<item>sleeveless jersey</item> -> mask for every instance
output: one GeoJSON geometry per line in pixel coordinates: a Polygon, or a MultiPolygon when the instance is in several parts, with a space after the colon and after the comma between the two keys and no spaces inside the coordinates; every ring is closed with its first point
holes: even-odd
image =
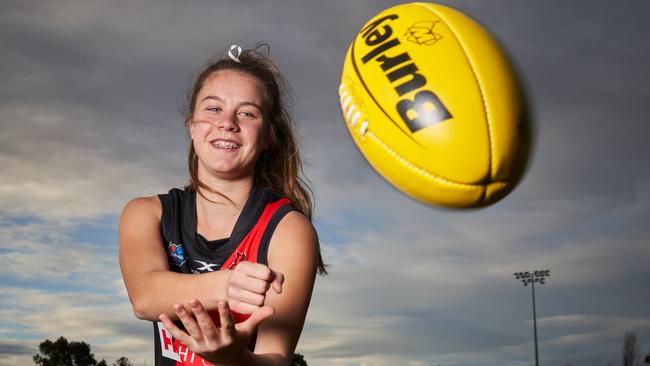
{"type": "MultiPolygon", "coordinates": [[[[294,209],[288,200],[260,187],[254,187],[250,194],[234,227],[230,238],[209,241],[196,232],[196,193],[178,189],[171,189],[168,194],[158,195],[162,205],[160,228],[164,249],[167,254],[170,272],[200,274],[223,269],[232,269],[243,260],[267,265],[267,256],[269,243],[276,226],[285,215],[294,209]]],[[[204,360],[172,337],[170,332],[165,329],[162,322],[154,322],[155,366],[179,366],[186,365],[207,366],[212,364],[204,360]]],[[[246,320],[248,315],[233,313],[233,317],[236,323],[246,320]]],[[[211,314],[215,324],[219,324],[219,313],[215,309],[211,314]]],[[[254,347],[255,335],[250,346],[254,347]]],[[[183,329],[182,324],[177,322],[178,326],[183,329]]]]}

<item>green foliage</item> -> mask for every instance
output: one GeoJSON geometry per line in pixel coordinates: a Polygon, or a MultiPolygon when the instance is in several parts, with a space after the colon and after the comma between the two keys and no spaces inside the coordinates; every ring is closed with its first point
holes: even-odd
{"type": "Polygon", "coordinates": [[[307,362],[304,360],[304,356],[298,353],[294,353],[294,354],[291,361],[291,366],[307,366],[307,362]]]}
{"type": "Polygon", "coordinates": [[[90,346],[84,342],[69,342],[65,337],[59,337],[54,343],[48,339],[43,342],[39,345],[40,354],[34,355],[33,360],[37,366],[96,366],[97,362],[90,350],[90,346]]]}
{"type": "MultiPolygon", "coordinates": [[[[65,337],[59,337],[54,343],[48,339],[42,342],[39,346],[40,354],[34,355],[33,360],[37,366],[108,366],[105,360],[96,361],[89,345],[84,342],[69,342],[65,337]]],[[[110,366],[135,366],[125,357],[120,357],[110,366]]]]}
{"type": "Polygon", "coordinates": [[[114,362],[112,366],[133,366],[133,364],[125,357],[120,357],[119,359],[114,362]]]}
{"type": "Polygon", "coordinates": [[[624,335],[623,345],[621,350],[622,354],[622,366],[634,366],[637,362],[639,355],[640,348],[637,340],[637,336],[635,332],[626,332],[625,337],[624,335]]]}

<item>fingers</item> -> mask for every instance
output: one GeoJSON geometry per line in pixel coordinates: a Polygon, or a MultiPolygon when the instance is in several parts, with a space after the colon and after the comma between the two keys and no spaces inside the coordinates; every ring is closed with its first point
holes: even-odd
{"type": "Polygon", "coordinates": [[[190,345],[188,342],[196,341],[206,339],[216,339],[218,335],[217,329],[212,319],[209,314],[198,300],[194,299],[189,302],[191,313],[187,310],[185,306],[181,304],[174,304],[174,309],[185,329],[185,332],[179,328],[172,322],[168,316],[161,314],[159,318],[167,329],[171,332],[173,336],[183,343],[190,345]]]}
{"type": "Polygon", "coordinates": [[[272,278],[272,272],[268,266],[258,263],[246,262],[242,262],[238,264],[237,268],[243,265],[242,269],[246,272],[248,276],[269,282],[272,278]]]}
{"type": "MultiPolygon", "coordinates": [[[[202,305],[197,299],[190,300],[190,306],[195,317],[201,332],[204,337],[208,339],[212,339],[217,337],[217,329],[212,319],[208,313],[202,305]]],[[[184,325],[186,323],[181,319],[184,325]]],[[[192,335],[192,333],[189,334],[192,335]]]]}
{"type": "Polygon", "coordinates": [[[257,306],[262,306],[264,303],[265,295],[262,293],[257,293],[249,291],[244,289],[233,287],[229,292],[230,298],[236,299],[239,301],[249,304],[257,306]]]}
{"type": "Polygon", "coordinates": [[[229,307],[226,301],[222,301],[218,303],[218,310],[220,318],[221,328],[220,327],[221,342],[224,344],[231,344],[235,337],[235,324],[229,307]]]}
{"type": "Polygon", "coordinates": [[[184,326],[188,334],[192,337],[196,339],[201,336],[201,331],[198,326],[197,323],[187,310],[182,304],[174,304],[173,308],[184,326]]]}
{"type": "MultiPolygon", "coordinates": [[[[235,269],[236,272],[242,266],[241,271],[245,272],[245,274],[249,277],[261,280],[265,282],[270,283],[279,278],[280,278],[280,282],[277,283],[280,287],[284,279],[284,275],[282,273],[275,271],[271,269],[267,266],[262,264],[257,263],[245,262],[241,262],[235,269]]],[[[264,291],[268,290],[267,286],[264,291]]],[[[261,292],[260,290],[255,292],[261,292]]]]}
{"type": "Polygon", "coordinates": [[[230,305],[235,311],[246,314],[250,314],[264,304],[267,292],[271,289],[278,294],[282,293],[284,278],[282,273],[272,270],[267,266],[259,263],[241,262],[237,266],[233,271],[229,278],[229,283],[227,289],[228,299],[230,305]]]}
{"type": "Polygon", "coordinates": [[[236,324],[227,301],[220,301],[217,305],[221,326],[217,328],[209,313],[198,300],[192,299],[189,303],[190,312],[183,305],[175,304],[174,308],[181,321],[186,329],[185,331],[176,326],[167,315],[162,314],[158,317],[163,323],[164,327],[170,332],[173,337],[188,347],[194,352],[203,356],[203,354],[216,356],[216,352],[223,355],[230,354],[238,350],[239,345],[245,345],[261,323],[275,313],[274,308],[267,306],[260,307],[254,311],[246,321],[236,324]]]}
{"type": "Polygon", "coordinates": [[[274,308],[270,306],[263,306],[252,313],[249,318],[245,321],[236,325],[237,329],[246,333],[250,334],[254,332],[262,321],[273,315],[275,312],[274,308]]]}
{"type": "Polygon", "coordinates": [[[261,306],[255,305],[253,305],[233,299],[229,299],[231,300],[228,300],[229,306],[232,310],[238,313],[243,314],[251,314],[261,306]]]}
{"type": "Polygon", "coordinates": [[[271,284],[274,291],[279,294],[282,293],[282,285],[284,281],[284,276],[281,272],[273,271],[274,277],[271,284]]]}
{"type": "MultiPolygon", "coordinates": [[[[231,288],[237,288],[242,289],[253,292],[262,294],[266,292],[269,287],[269,283],[265,280],[250,276],[243,272],[241,273],[234,273],[230,278],[229,284],[231,288]]],[[[229,293],[230,297],[233,295],[229,293]]]]}
{"type": "Polygon", "coordinates": [[[163,323],[165,328],[171,333],[173,337],[182,343],[192,348],[195,343],[194,338],[190,336],[185,332],[176,326],[167,315],[162,314],[158,317],[163,323]]]}

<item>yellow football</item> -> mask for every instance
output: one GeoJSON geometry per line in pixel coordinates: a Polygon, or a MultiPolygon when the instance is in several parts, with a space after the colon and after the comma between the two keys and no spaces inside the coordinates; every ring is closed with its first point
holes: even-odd
{"type": "Polygon", "coordinates": [[[518,81],[502,50],[485,29],[469,17],[452,8],[430,3],[407,3],[384,10],[366,23],[349,46],[343,67],[339,94],[344,120],[353,140],[372,167],[394,186],[417,200],[447,207],[477,207],[489,205],[501,199],[515,187],[524,172],[531,140],[524,99],[518,81]]]}

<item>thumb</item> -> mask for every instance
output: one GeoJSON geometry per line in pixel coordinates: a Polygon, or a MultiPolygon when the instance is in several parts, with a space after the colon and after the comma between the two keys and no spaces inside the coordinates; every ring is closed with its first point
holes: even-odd
{"type": "Polygon", "coordinates": [[[252,313],[248,319],[243,322],[236,325],[236,327],[240,330],[250,334],[254,332],[260,324],[263,321],[275,313],[275,311],[273,307],[267,305],[257,309],[252,313]]]}
{"type": "Polygon", "coordinates": [[[273,277],[272,284],[271,284],[274,291],[279,294],[282,293],[282,285],[284,281],[284,276],[281,272],[273,271],[274,279],[273,277]]]}

